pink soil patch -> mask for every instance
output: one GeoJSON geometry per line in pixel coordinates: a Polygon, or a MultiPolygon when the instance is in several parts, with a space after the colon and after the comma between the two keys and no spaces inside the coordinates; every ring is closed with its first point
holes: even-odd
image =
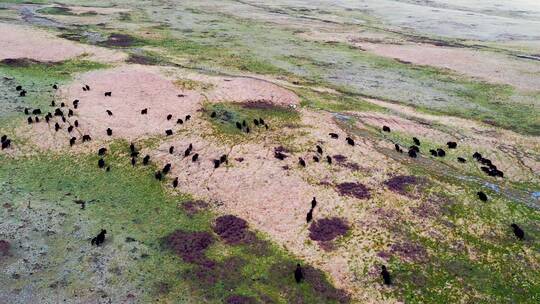
{"type": "Polygon", "coordinates": [[[88,55],[85,59],[103,62],[115,62],[124,60],[128,56],[123,53],[92,46],[79,44],[68,40],[61,39],[48,32],[31,28],[26,26],[15,25],[0,23],[0,60],[11,58],[27,58],[39,61],[47,61],[56,62],[84,55],[88,55]]]}
{"type": "Polygon", "coordinates": [[[300,105],[300,99],[296,94],[267,80],[244,77],[215,77],[185,73],[178,76],[183,79],[188,79],[198,81],[212,85],[212,87],[205,92],[209,102],[233,102],[259,104],[267,104],[284,107],[288,107],[292,105],[300,105]]]}
{"type": "Polygon", "coordinates": [[[75,112],[83,129],[87,129],[95,138],[107,138],[106,129],[110,127],[113,131],[113,138],[123,138],[132,139],[147,135],[164,135],[166,129],[177,129],[188,124],[181,125],[175,124],[178,118],[183,118],[188,114],[193,115],[200,106],[201,97],[198,93],[190,91],[182,92],[168,80],[164,78],[153,68],[142,66],[125,66],[114,69],[95,71],[84,74],[70,86],[66,88],[61,88],[61,94],[70,105],[73,99],[80,99],[79,107],[75,112]],[[91,91],[83,92],[81,88],[83,84],[87,84],[91,87],[91,91]],[[148,115],[141,115],[141,110],[147,108],[148,115]],[[104,92],[112,92],[112,97],[105,97],[104,92]],[[170,121],[166,119],[168,114],[174,115],[170,121]],[[109,110],[114,114],[110,117],[105,110],[109,110]],[[182,93],[185,97],[177,97],[182,93]]]}
{"type": "Polygon", "coordinates": [[[425,44],[405,45],[375,44],[369,43],[359,43],[362,49],[372,52],[378,55],[389,57],[421,65],[426,65],[450,69],[473,77],[477,77],[492,82],[508,84],[524,90],[540,90],[540,64],[529,61],[522,61],[510,58],[503,55],[467,49],[440,47],[425,44]]]}

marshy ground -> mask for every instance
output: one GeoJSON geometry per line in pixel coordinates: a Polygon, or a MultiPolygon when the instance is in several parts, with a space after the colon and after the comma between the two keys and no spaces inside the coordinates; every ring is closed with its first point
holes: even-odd
{"type": "Polygon", "coordinates": [[[532,1],[483,1],[481,5],[462,1],[271,1],[47,1],[0,0],[0,133],[12,142],[0,152],[0,303],[453,303],[538,303],[540,299],[540,59],[540,7],[532,1]],[[473,155],[477,151],[505,176],[488,176],[473,155]],[[298,262],[303,266],[305,280],[297,285],[293,273],[298,262]],[[392,277],[392,285],[383,284],[380,265],[386,265],[392,277]],[[97,248],[90,242],[103,229],[107,230],[105,242],[97,248]],[[417,158],[407,156],[414,136],[420,141],[417,158]],[[518,224],[526,234],[522,241],[514,235],[511,224],[518,224]],[[168,163],[171,171],[160,181],[153,176],[168,163]],[[317,202],[310,224],[305,221],[315,196],[317,202]],[[54,115],[46,122],[44,115],[59,108],[66,116],[54,115]],[[429,151],[443,148],[446,156],[433,156],[429,151]],[[478,199],[478,190],[487,194],[487,202],[478,199]],[[130,143],[139,153],[132,162],[130,143]],[[457,142],[457,149],[449,149],[446,142],[457,142]],[[92,141],[82,142],[82,135],[91,135],[92,141]],[[97,167],[101,158],[108,170],[97,167]],[[105,146],[105,156],[96,153],[105,146]]]}

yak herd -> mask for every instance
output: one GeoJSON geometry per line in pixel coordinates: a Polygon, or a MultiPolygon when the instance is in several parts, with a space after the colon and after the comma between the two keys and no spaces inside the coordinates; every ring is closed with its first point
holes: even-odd
{"type": "MultiPolygon", "coordinates": [[[[74,109],[70,109],[63,101],[57,108],[54,99],[49,106],[54,107],[53,113],[49,112],[40,119],[39,115],[43,115],[41,109],[23,109],[27,117],[27,124],[40,123],[43,119],[48,125],[54,117],[59,117],[62,126],[58,121],[54,123],[54,129],[56,133],[65,128],[68,134],[72,134],[75,128],[79,128],[79,123],[76,119],[72,122],[67,119],[75,115],[73,110],[78,108],[80,102],[77,98],[72,103],[74,109]]],[[[504,177],[503,173],[489,160],[476,151],[472,157],[482,165],[481,170],[491,177],[504,177]]],[[[420,151],[421,141],[413,136],[413,145],[409,147],[407,154],[412,158],[417,158],[420,151]]],[[[98,167],[107,171],[111,170],[104,159],[108,149],[103,147],[98,150],[98,167]]],[[[193,153],[193,146],[190,142],[183,154],[184,159],[191,155],[191,162],[198,162],[201,156],[197,153],[193,153]]],[[[171,164],[167,163],[161,170],[155,172],[154,177],[160,181],[171,171],[171,164]]],[[[385,285],[391,285],[392,281],[390,274],[386,266],[382,265],[380,274],[385,285]]],[[[98,235],[91,240],[91,244],[98,246],[104,243],[107,231],[102,229],[98,235]]],[[[135,145],[130,143],[130,154],[132,166],[136,166],[139,153],[135,145]]],[[[511,227],[515,236],[520,240],[524,239],[524,231],[516,224],[512,222],[511,227]]],[[[214,168],[218,168],[223,164],[228,162],[227,154],[223,154],[218,158],[212,160],[214,168]]],[[[7,149],[11,147],[12,140],[6,135],[1,135],[1,150],[7,149]]],[[[318,201],[313,197],[311,207],[306,216],[307,224],[313,220],[313,213],[318,201]]],[[[243,132],[250,133],[250,125],[244,120],[240,122],[235,122],[236,127],[243,132]]],[[[295,281],[300,283],[304,277],[301,265],[297,264],[294,274],[295,281]]],[[[432,157],[446,157],[446,151],[441,148],[428,150],[432,157]]],[[[254,127],[263,127],[268,130],[270,126],[262,119],[262,118],[252,120],[254,127]]],[[[312,158],[314,162],[319,162],[323,155],[323,147],[316,145],[316,154],[312,158]]],[[[282,161],[288,157],[282,150],[275,149],[274,157],[282,161]]],[[[176,124],[182,124],[190,120],[191,116],[187,115],[177,119],[176,124]]],[[[481,201],[487,201],[489,197],[483,192],[478,190],[477,195],[481,201]]],[[[21,97],[26,96],[27,92],[20,85],[15,88],[21,97]]],[[[142,160],[142,164],[146,166],[150,163],[150,155],[145,155],[142,160]]],[[[90,135],[84,134],[80,137],[82,142],[92,141],[90,135]]],[[[298,163],[302,168],[307,166],[306,160],[299,156],[298,163]]],[[[451,141],[447,143],[448,149],[457,149],[457,143],[451,141]]],[[[345,138],[348,145],[355,146],[355,141],[350,137],[345,138]]],[[[69,141],[70,146],[76,145],[77,137],[72,136],[69,141]]],[[[172,180],[173,189],[178,186],[178,176],[172,180]]],[[[335,133],[328,133],[331,139],[339,139],[339,135],[335,133]]],[[[396,142],[395,149],[399,153],[403,153],[403,149],[396,142]]],[[[112,136],[113,131],[110,127],[105,130],[107,136],[112,136]]],[[[164,134],[168,136],[173,135],[173,129],[167,129],[164,134]]],[[[148,107],[140,111],[140,115],[148,115],[148,107]]],[[[389,126],[383,126],[382,132],[392,132],[389,126]]],[[[458,163],[465,163],[466,159],[462,157],[457,157],[458,163]]],[[[86,84],[81,89],[86,92],[92,89],[86,84]]],[[[112,92],[104,92],[104,97],[112,97],[112,92]]],[[[332,158],[327,155],[325,160],[332,165],[332,158]]],[[[171,146],[168,151],[174,155],[175,147],[171,146]]],[[[107,116],[114,116],[111,110],[106,110],[107,116]]],[[[212,112],[209,117],[216,118],[217,112],[212,112]]],[[[168,113],[166,120],[171,120],[174,116],[168,113]]],[[[58,85],[54,84],[53,89],[58,89],[58,85]]]]}

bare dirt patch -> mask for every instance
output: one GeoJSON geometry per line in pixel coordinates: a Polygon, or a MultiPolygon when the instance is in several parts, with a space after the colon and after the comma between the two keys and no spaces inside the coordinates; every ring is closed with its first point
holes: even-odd
{"type": "Polygon", "coordinates": [[[180,206],[189,216],[193,216],[207,208],[208,208],[209,204],[204,201],[200,200],[191,200],[181,204],[180,206]]]}
{"type": "Polygon", "coordinates": [[[266,104],[283,107],[287,107],[300,104],[300,98],[293,92],[266,80],[247,77],[225,77],[211,76],[191,73],[187,71],[182,74],[172,72],[171,78],[177,74],[179,79],[177,81],[185,82],[188,80],[199,82],[205,84],[206,88],[205,95],[210,102],[227,102],[250,103],[263,106],[266,104]]]}
{"type": "Polygon", "coordinates": [[[148,66],[130,65],[107,70],[94,71],[82,75],[68,87],[59,89],[64,100],[69,104],[76,99],[80,100],[79,108],[75,112],[83,129],[89,131],[95,138],[107,138],[106,129],[110,127],[113,131],[111,138],[123,138],[132,139],[147,135],[165,135],[165,130],[185,127],[186,124],[180,125],[176,124],[177,118],[184,119],[187,114],[193,115],[200,107],[201,95],[192,91],[182,91],[175,87],[172,82],[161,76],[158,69],[148,66]],[[86,83],[91,87],[90,91],[85,92],[80,88],[86,83]],[[111,97],[105,97],[103,92],[112,92],[111,97]],[[142,109],[147,109],[148,113],[141,116],[142,109]],[[166,118],[170,113],[173,117],[170,121],[166,118]],[[113,115],[109,116],[105,110],[110,110],[113,115]],[[177,97],[180,93],[184,97],[177,97]]]}
{"type": "Polygon", "coordinates": [[[118,62],[123,60],[127,57],[125,54],[115,51],[88,45],[79,44],[74,42],[58,38],[51,33],[25,26],[12,24],[0,23],[0,32],[0,60],[10,58],[14,59],[19,58],[26,58],[44,62],[50,61],[56,62],[85,55],[86,59],[102,62],[118,62]]]}

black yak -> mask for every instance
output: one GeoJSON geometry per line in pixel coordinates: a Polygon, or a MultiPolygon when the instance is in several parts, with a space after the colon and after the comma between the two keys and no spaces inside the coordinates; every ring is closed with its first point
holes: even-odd
{"type": "Polygon", "coordinates": [[[446,155],[444,150],[439,148],[437,150],[437,155],[440,157],[445,157],[445,155],[446,155]]]}
{"type": "Polygon", "coordinates": [[[106,92],[105,91],[104,96],[108,97],[106,96],[111,97],[112,96],[112,92],[106,92]]]}
{"type": "Polygon", "coordinates": [[[190,120],[191,116],[192,115],[186,115],[185,118],[186,123],[188,120],[190,120]]]}
{"type": "Polygon", "coordinates": [[[413,141],[415,145],[420,146],[421,145],[419,139],[415,137],[413,137],[413,141]]]}
{"type": "Polygon", "coordinates": [[[179,118],[179,120],[178,118],[176,123],[179,124],[183,124],[183,120],[179,118]]]}
{"type": "Polygon", "coordinates": [[[320,161],[319,157],[315,156],[313,156],[313,160],[316,162],[319,162],[320,161]]]}
{"type": "Polygon", "coordinates": [[[326,156],[327,162],[330,164],[332,164],[332,158],[330,156],[326,156]]]}
{"type": "Polygon", "coordinates": [[[299,265],[301,264],[297,264],[297,266],[294,272],[295,281],[300,284],[303,279],[304,278],[301,266],[299,265]]]}
{"type": "Polygon", "coordinates": [[[299,159],[299,163],[302,167],[306,167],[306,162],[305,164],[304,158],[303,160],[300,156],[299,159]]]}
{"type": "Polygon", "coordinates": [[[385,285],[391,285],[392,283],[390,274],[387,269],[385,265],[382,265],[381,269],[381,276],[383,277],[383,281],[385,285]]]}
{"type": "Polygon", "coordinates": [[[387,126],[383,126],[382,130],[385,132],[391,132],[390,128],[387,126]]]}
{"type": "Polygon", "coordinates": [[[513,230],[514,235],[520,240],[523,240],[525,235],[524,232],[517,224],[513,223],[511,226],[513,230]]]}
{"type": "Polygon", "coordinates": [[[288,156],[283,153],[278,151],[275,151],[274,156],[276,158],[280,160],[283,160],[288,156]]]}
{"type": "Polygon", "coordinates": [[[447,145],[449,149],[455,149],[457,147],[457,143],[455,142],[450,141],[446,143],[448,144],[447,145]]]}
{"type": "Polygon", "coordinates": [[[416,158],[417,157],[417,153],[416,150],[412,149],[411,148],[408,152],[408,156],[412,158],[416,158]]]}
{"type": "Polygon", "coordinates": [[[309,223],[313,218],[313,209],[310,209],[306,216],[306,222],[309,223]]]}
{"type": "Polygon", "coordinates": [[[312,207],[311,206],[312,209],[316,207],[317,204],[316,197],[313,197],[312,202],[311,200],[311,205],[312,207]]]}
{"type": "Polygon", "coordinates": [[[218,168],[220,165],[220,161],[217,159],[215,159],[213,160],[214,168],[218,168]]]}
{"type": "Polygon", "coordinates": [[[323,150],[321,146],[317,145],[316,147],[317,151],[319,154],[323,154],[323,150]]]}
{"type": "Polygon", "coordinates": [[[27,120],[28,124],[32,124],[33,122],[33,121],[32,117],[28,117],[27,120]]]}
{"type": "Polygon", "coordinates": [[[165,132],[166,135],[169,136],[173,135],[173,131],[171,129],[167,129],[165,132]]]}
{"type": "Polygon", "coordinates": [[[107,128],[106,133],[108,136],[112,136],[112,129],[111,128],[107,128]]]}
{"type": "Polygon", "coordinates": [[[76,141],[76,137],[71,137],[70,141],[68,142],[70,142],[70,146],[73,146],[74,145],[76,141]]]}
{"type": "Polygon", "coordinates": [[[100,148],[98,151],[98,155],[100,156],[105,155],[105,154],[107,151],[107,149],[103,147],[104,148],[100,148]]]}
{"type": "Polygon", "coordinates": [[[339,135],[335,133],[329,133],[329,135],[331,138],[338,139],[339,137],[339,135]]]}
{"type": "Polygon", "coordinates": [[[173,188],[177,188],[178,184],[178,177],[177,177],[173,180],[172,184],[173,188]]]}
{"type": "Polygon", "coordinates": [[[148,113],[148,109],[146,108],[141,110],[141,115],[146,115],[148,113]]]}
{"type": "Polygon", "coordinates": [[[199,154],[195,153],[192,157],[192,162],[196,162],[199,156],[199,154]]]}
{"type": "Polygon", "coordinates": [[[148,156],[147,154],[143,159],[143,165],[148,165],[150,158],[149,154],[148,156]]]}
{"type": "Polygon", "coordinates": [[[171,169],[171,163],[170,165],[169,163],[165,165],[162,170],[163,174],[165,175],[169,173],[171,169]]]}
{"type": "Polygon", "coordinates": [[[57,133],[59,129],[61,129],[60,125],[57,123],[55,123],[55,130],[57,133]]]}
{"type": "Polygon", "coordinates": [[[74,122],[74,126],[77,127],[79,126],[78,120],[75,120],[74,122]]]}
{"type": "Polygon", "coordinates": [[[173,154],[174,152],[174,146],[170,146],[172,147],[169,147],[169,154],[173,154]]]}
{"type": "Polygon", "coordinates": [[[114,115],[113,114],[110,110],[106,110],[106,113],[110,116],[114,115]]]}
{"type": "Polygon", "coordinates": [[[226,163],[228,159],[226,154],[223,154],[220,158],[220,163],[226,163]]]}
{"type": "Polygon", "coordinates": [[[102,158],[98,160],[98,167],[100,168],[104,168],[105,164],[105,162],[102,158]]]}
{"type": "Polygon", "coordinates": [[[133,167],[136,165],[136,161],[137,161],[136,157],[132,157],[131,159],[131,163],[133,167]]]}
{"type": "Polygon", "coordinates": [[[241,130],[242,128],[242,126],[240,122],[236,122],[236,127],[241,130]]]}
{"type": "Polygon", "coordinates": [[[348,137],[347,136],[346,140],[349,145],[354,146],[355,144],[354,140],[352,138],[348,137]]]}
{"type": "Polygon", "coordinates": [[[163,177],[161,172],[159,171],[158,170],[155,174],[155,178],[160,181],[161,181],[163,177]]]}
{"type": "Polygon", "coordinates": [[[90,135],[83,135],[82,140],[83,142],[90,141],[91,141],[91,139],[90,135]]]}
{"type": "Polygon", "coordinates": [[[167,120],[171,120],[172,118],[172,114],[168,114],[166,118],[167,120]]]}
{"type": "Polygon", "coordinates": [[[467,160],[462,157],[459,157],[457,158],[458,162],[463,163],[467,162],[465,161],[467,160]]]}
{"type": "Polygon", "coordinates": [[[104,244],[105,239],[105,235],[107,232],[106,230],[102,229],[101,231],[96,237],[92,238],[91,242],[91,246],[92,245],[100,246],[103,242],[104,244]]]}
{"type": "Polygon", "coordinates": [[[485,202],[486,200],[487,202],[488,198],[486,194],[484,192],[480,191],[476,193],[478,194],[477,195],[480,200],[485,202]]]}

